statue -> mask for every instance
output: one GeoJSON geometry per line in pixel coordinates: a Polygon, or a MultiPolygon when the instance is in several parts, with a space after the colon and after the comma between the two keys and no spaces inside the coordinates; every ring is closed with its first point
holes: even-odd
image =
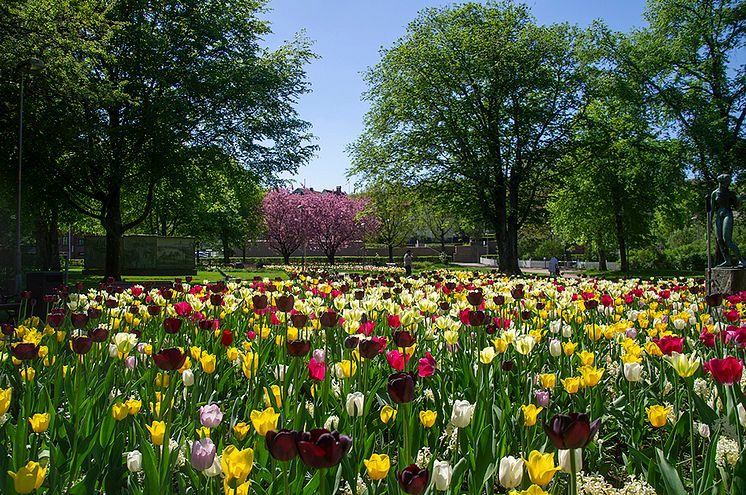
{"type": "Polygon", "coordinates": [[[742,256],[737,245],[732,241],[733,223],[734,219],[733,214],[733,210],[737,205],[740,198],[729,188],[731,181],[731,176],[728,174],[721,174],[718,178],[719,187],[711,193],[710,200],[711,211],[715,218],[717,244],[725,260],[717,267],[732,267],[736,266],[742,268],[746,267],[746,261],[742,256]],[[731,255],[735,255],[739,263],[735,264],[731,255]]]}

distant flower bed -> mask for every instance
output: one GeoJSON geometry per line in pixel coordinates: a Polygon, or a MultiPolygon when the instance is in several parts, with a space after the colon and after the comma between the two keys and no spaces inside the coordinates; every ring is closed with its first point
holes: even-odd
{"type": "MultiPolygon", "coordinates": [[[[80,292],[62,292],[35,302],[44,317],[22,316],[20,325],[3,324],[0,383],[0,485],[3,493],[290,494],[312,493],[393,494],[406,493],[625,494],[743,493],[746,474],[743,358],[746,345],[745,294],[704,296],[702,285],[690,279],[660,282],[503,278],[496,274],[439,271],[402,279],[398,273],[356,273],[298,274],[294,265],[290,280],[259,280],[201,285],[179,282],[160,289],[106,287],[80,292]]],[[[22,313],[33,307],[26,299],[22,313]]]]}
{"type": "Polygon", "coordinates": [[[303,264],[287,265],[265,265],[264,269],[281,270],[291,273],[313,273],[317,274],[347,272],[371,272],[396,274],[405,272],[404,268],[399,266],[390,266],[369,264],[353,263],[336,263],[333,265],[318,263],[311,264],[307,263],[304,268],[303,264]]]}

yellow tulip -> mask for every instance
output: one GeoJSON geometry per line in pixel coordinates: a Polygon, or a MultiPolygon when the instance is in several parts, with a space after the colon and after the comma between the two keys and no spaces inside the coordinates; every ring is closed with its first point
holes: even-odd
{"type": "Polygon", "coordinates": [[[151,425],[145,425],[151,435],[151,440],[154,445],[163,445],[166,427],[165,422],[159,421],[153,421],[151,425]]]}
{"type": "Polygon", "coordinates": [[[121,402],[117,402],[112,405],[112,416],[115,420],[120,421],[124,419],[129,416],[129,409],[126,404],[121,402]]]}
{"type": "Polygon", "coordinates": [[[196,434],[199,439],[205,438],[209,438],[211,433],[211,432],[210,428],[203,426],[195,430],[196,434]]]}
{"type": "Polygon", "coordinates": [[[580,368],[582,385],[585,387],[592,387],[598,384],[603,375],[605,370],[602,368],[598,368],[590,366],[585,366],[580,368]]]}
{"type": "Polygon", "coordinates": [[[519,491],[515,490],[511,490],[508,495],[549,495],[549,493],[544,490],[539,486],[533,483],[528,489],[519,491]]]}
{"type": "Polygon", "coordinates": [[[14,480],[14,488],[17,493],[22,494],[30,493],[36,489],[40,488],[44,480],[47,470],[46,468],[42,468],[40,464],[30,460],[26,465],[22,467],[16,472],[8,471],[8,475],[14,480]]]}
{"type": "Polygon", "coordinates": [[[437,418],[437,412],[430,410],[419,411],[419,420],[421,424],[424,428],[431,428],[434,424],[437,418]]]}
{"type": "Polygon", "coordinates": [[[142,401],[134,399],[128,399],[128,400],[124,402],[128,409],[128,414],[133,415],[137,414],[140,410],[142,406],[142,401]]]}
{"type": "Polygon", "coordinates": [[[269,407],[262,411],[252,410],[250,414],[250,419],[257,432],[260,436],[264,437],[268,431],[276,429],[280,414],[275,412],[273,407],[269,407]]]}
{"type": "Polygon", "coordinates": [[[532,450],[529,456],[528,460],[524,459],[525,464],[530,478],[532,482],[538,485],[546,485],[550,483],[555,473],[562,468],[554,466],[554,453],[543,454],[536,450],[532,450]]]}
{"type": "Polygon", "coordinates": [[[561,382],[565,390],[570,394],[577,393],[581,385],[581,377],[569,377],[571,378],[562,379],[561,382]]]}
{"type": "Polygon", "coordinates": [[[668,414],[671,410],[671,407],[666,407],[659,405],[655,405],[646,408],[646,414],[647,412],[649,422],[655,427],[658,428],[664,426],[667,422],[668,418],[668,414]]]}
{"type": "Polygon", "coordinates": [[[494,345],[496,351],[501,354],[505,352],[506,351],[508,346],[508,342],[505,339],[501,338],[497,338],[493,340],[493,347],[494,345]]]}
{"type": "Polygon", "coordinates": [[[651,342],[646,342],[644,345],[645,350],[648,355],[653,356],[659,357],[663,355],[663,353],[655,342],[649,341],[651,342]]]}
{"type": "Polygon", "coordinates": [[[42,433],[47,431],[48,429],[51,417],[49,413],[44,413],[40,414],[36,413],[32,417],[28,419],[32,429],[35,433],[42,433]]]}
{"type": "Polygon", "coordinates": [[[258,356],[252,352],[248,352],[243,354],[242,363],[242,369],[245,377],[250,379],[256,376],[257,370],[258,370],[259,360],[258,356]]]}
{"type": "Polygon", "coordinates": [[[221,466],[223,474],[225,477],[225,483],[232,488],[234,488],[245,483],[253,467],[254,455],[254,451],[250,448],[239,450],[233,445],[230,445],[223,450],[221,461],[221,466]]]}
{"type": "Polygon", "coordinates": [[[200,364],[203,371],[207,374],[211,374],[215,372],[216,366],[216,356],[213,354],[204,353],[199,359],[200,364]]]}
{"type": "Polygon", "coordinates": [[[9,409],[12,397],[12,388],[8,388],[6,389],[0,389],[0,416],[4,415],[9,409]]]}
{"type": "Polygon", "coordinates": [[[494,359],[496,355],[496,351],[494,347],[488,346],[480,351],[480,359],[481,363],[487,365],[491,364],[494,359]]]}
{"type": "Polygon", "coordinates": [[[388,424],[391,422],[395,421],[396,416],[398,411],[389,405],[385,405],[381,410],[379,415],[380,419],[384,424],[388,424]]]}
{"type": "Polygon", "coordinates": [[[339,373],[338,378],[349,378],[352,376],[354,376],[357,370],[357,365],[354,361],[348,360],[341,360],[336,366],[339,373]]]}
{"type": "Polygon", "coordinates": [[[380,455],[373,453],[370,458],[363,461],[367,471],[368,475],[372,480],[377,481],[386,477],[390,468],[390,460],[387,454],[382,454],[380,455]]]}
{"type": "Polygon", "coordinates": [[[577,354],[580,359],[582,366],[591,366],[594,362],[595,356],[593,352],[583,351],[577,354]]]}
{"type": "Polygon", "coordinates": [[[264,387],[264,394],[265,406],[269,407],[274,405],[278,407],[282,407],[282,390],[280,386],[276,385],[271,385],[270,389],[267,389],[267,387],[264,387]],[[272,399],[274,399],[274,403],[273,405],[272,399]]]}
{"type": "Polygon", "coordinates": [[[235,347],[231,347],[226,350],[226,354],[229,360],[234,361],[239,358],[238,357],[239,354],[237,349],[235,347]]]}
{"type": "Polygon", "coordinates": [[[573,355],[578,344],[576,343],[570,342],[566,342],[568,343],[562,343],[562,347],[565,355],[567,356],[571,356],[573,355]]]}
{"type": "Polygon", "coordinates": [[[246,437],[250,430],[250,425],[245,422],[240,422],[233,426],[234,435],[241,441],[246,437]]]}
{"type": "Polygon", "coordinates": [[[556,375],[552,373],[545,374],[541,374],[539,377],[540,383],[541,381],[542,388],[550,389],[556,387],[556,375]]]}
{"type": "Polygon", "coordinates": [[[587,325],[585,329],[587,334],[592,341],[598,341],[603,335],[603,328],[596,324],[587,325]]]}
{"type": "Polygon", "coordinates": [[[21,375],[24,379],[24,380],[29,382],[33,380],[35,376],[35,369],[30,367],[21,371],[21,375]]]}
{"type": "Polygon", "coordinates": [[[538,414],[543,410],[543,407],[537,407],[533,404],[528,405],[522,405],[521,408],[523,413],[524,421],[524,426],[534,426],[536,423],[538,414]]]}
{"type": "Polygon", "coordinates": [[[196,346],[192,346],[191,348],[190,346],[190,353],[193,359],[198,360],[199,360],[202,354],[202,352],[201,348],[196,346]]]}

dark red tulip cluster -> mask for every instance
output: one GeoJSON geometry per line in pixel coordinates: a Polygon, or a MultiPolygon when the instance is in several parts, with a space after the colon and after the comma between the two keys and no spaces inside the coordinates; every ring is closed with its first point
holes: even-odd
{"type": "Polygon", "coordinates": [[[160,351],[152,356],[155,363],[159,368],[165,371],[171,371],[180,369],[184,365],[187,356],[178,348],[167,348],[160,351]]]}
{"type": "Polygon", "coordinates": [[[550,420],[548,424],[544,421],[543,426],[544,430],[554,445],[558,449],[572,449],[585,448],[593,438],[600,426],[600,419],[591,422],[588,413],[570,413],[569,415],[561,414],[555,414],[550,420]]]}
{"type": "Polygon", "coordinates": [[[352,447],[352,441],[351,437],[344,435],[340,435],[337,431],[331,432],[325,429],[314,429],[309,432],[303,432],[298,434],[296,445],[298,453],[301,459],[307,466],[318,469],[328,468],[339,464],[352,447]]]}
{"type": "Polygon", "coordinates": [[[298,453],[297,444],[300,433],[293,430],[283,429],[278,431],[272,430],[268,431],[265,437],[265,444],[268,451],[272,457],[280,461],[288,461],[294,459],[298,453]]]}

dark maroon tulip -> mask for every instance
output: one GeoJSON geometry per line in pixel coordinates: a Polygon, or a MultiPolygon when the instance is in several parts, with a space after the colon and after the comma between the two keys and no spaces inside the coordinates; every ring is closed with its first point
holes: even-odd
{"type": "Polygon", "coordinates": [[[394,331],[392,334],[393,340],[396,346],[400,348],[405,348],[410,347],[415,344],[416,338],[408,331],[394,331]]]}
{"type": "Polygon", "coordinates": [[[158,315],[161,311],[161,307],[156,305],[150,304],[147,309],[149,315],[154,316],[158,315]]]}
{"type": "Polygon", "coordinates": [[[486,314],[480,310],[469,310],[468,315],[467,314],[469,325],[474,326],[481,326],[485,324],[487,320],[486,314]]]}
{"type": "Polygon", "coordinates": [[[290,340],[286,342],[287,355],[294,357],[302,357],[308,354],[311,345],[310,341],[298,339],[296,340],[290,340]]]}
{"type": "Polygon", "coordinates": [[[222,294],[214,293],[210,295],[210,301],[213,306],[222,306],[223,300],[222,294]]]}
{"type": "Polygon", "coordinates": [[[93,341],[90,337],[84,336],[79,336],[71,339],[71,346],[74,353],[82,355],[88,353],[92,347],[93,341]]]}
{"type": "Polygon", "coordinates": [[[47,294],[42,297],[43,302],[44,302],[48,304],[54,302],[56,298],[56,295],[51,294],[47,294]]]}
{"type": "Polygon", "coordinates": [[[398,372],[390,375],[388,379],[387,388],[389,395],[393,402],[398,403],[406,403],[411,402],[414,398],[414,391],[416,379],[416,375],[414,373],[398,372]]]}
{"type": "Polygon", "coordinates": [[[20,293],[20,297],[25,300],[29,300],[31,298],[32,294],[30,291],[23,291],[20,293]]]}
{"type": "Polygon", "coordinates": [[[101,314],[101,309],[92,307],[87,310],[87,314],[90,320],[91,319],[96,319],[100,318],[101,314]]]}
{"type": "Polygon", "coordinates": [[[546,433],[554,445],[558,449],[572,449],[585,448],[593,438],[600,426],[600,419],[591,422],[587,413],[571,413],[568,415],[560,414],[556,414],[551,418],[549,423],[544,422],[543,427],[546,433]]]}
{"type": "Polygon", "coordinates": [[[65,316],[64,313],[56,312],[50,312],[47,317],[47,323],[50,327],[55,328],[59,328],[64,321],[65,316]]]}
{"type": "Polygon", "coordinates": [[[411,464],[400,472],[397,472],[397,478],[400,488],[406,493],[414,495],[420,495],[425,491],[429,482],[429,471],[425,468],[420,468],[415,464],[411,464]]]}
{"type": "Polygon", "coordinates": [[[529,310],[525,310],[521,312],[521,317],[523,321],[531,319],[532,315],[532,312],[529,310]]]}
{"type": "Polygon", "coordinates": [[[445,284],[446,288],[450,291],[453,291],[456,287],[457,285],[453,282],[448,282],[445,284]]]}
{"type": "Polygon", "coordinates": [[[267,296],[262,294],[263,295],[254,295],[252,298],[253,305],[254,309],[258,310],[262,310],[266,308],[268,304],[268,301],[267,296]]]}
{"type": "Polygon", "coordinates": [[[483,299],[483,295],[481,291],[474,291],[467,294],[467,301],[473,306],[478,306],[482,303],[483,299]]]}
{"type": "Polygon", "coordinates": [[[522,287],[520,288],[517,287],[510,291],[512,296],[515,300],[520,300],[524,297],[524,292],[522,287]]]}
{"type": "Polygon", "coordinates": [[[191,276],[187,276],[186,275],[185,280],[187,283],[191,283],[191,282],[193,279],[193,277],[191,276]]]}
{"type": "Polygon", "coordinates": [[[12,335],[14,333],[15,329],[12,323],[4,323],[0,326],[3,335],[8,336],[12,335]]]}
{"type": "Polygon", "coordinates": [[[78,329],[82,329],[87,325],[88,321],[88,315],[83,313],[72,313],[71,316],[71,321],[74,328],[78,329]]]}
{"type": "Polygon", "coordinates": [[[176,292],[183,292],[184,290],[183,286],[181,283],[175,282],[173,285],[173,290],[176,292]]]}
{"type": "Polygon", "coordinates": [[[205,330],[217,330],[219,327],[219,320],[213,319],[202,319],[204,320],[199,320],[198,325],[200,329],[205,330]]]}
{"type": "Polygon", "coordinates": [[[586,309],[591,310],[597,308],[599,304],[598,300],[592,299],[590,299],[584,302],[584,304],[586,309]]]}
{"type": "Polygon", "coordinates": [[[361,356],[366,359],[372,359],[376,357],[384,346],[379,340],[370,339],[366,339],[359,342],[358,348],[361,356]]]}
{"type": "Polygon", "coordinates": [[[110,298],[106,300],[105,305],[108,307],[106,308],[112,309],[118,307],[118,302],[116,299],[112,299],[110,298]]]}
{"type": "Polygon", "coordinates": [[[187,356],[179,348],[166,348],[168,349],[163,349],[158,353],[152,355],[153,359],[158,367],[165,371],[179,370],[184,364],[187,356]]]}
{"type": "Polygon", "coordinates": [[[173,291],[170,289],[165,289],[161,291],[161,295],[165,300],[169,300],[172,299],[173,295],[173,291]]]}
{"type": "Polygon", "coordinates": [[[497,326],[493,323],[491,323],[487,325],[485,329],[487,334],[491,335],[495,334],[497,330],[497,326]]]}
{"type": "Polygon", "coordinates": [[[173,334],[178,333],[180,329],[182,324],[182,320],[180,318],[166,317],[163,322],[164,329],[166,333],[173,334]]]}
{"type": "Polygon", "coordinates": [[[140,309],[139,305],[131,305],[130,307],[129,305],[128,311],[129,313],[134,315],[138,315],[140,311],[140,309]]]}
{"type": "Polygon", "coordinates": [[[358,299],[358,301],[363,299],[364,297],[364,291],[360,290],[359,290],[354,293],[354,296],[357,301],[358,299]]]}
{"type": "Polygon", "coordinates": [[[705,301],[708,306],[712,307],[716,307],[721,305],[724,297],[722,293],[714,293],[705,296],[705,301]]]}
{"type": "Polygon", "coordinates": [[[503,361],[501,365],[502,369],[506,371],[510,371],[512,370],[514,366],[514,362],[511,360],[505,360],[507,361],[503,361]]]}
{"type": "Polygon", "coordinates": [[[297,444],[299,434],[297,431],[284,429],[278,431],[272,430],[268,431],[265,437],[265,444],[267,449],[272,457],[280,461],[288,461],[294,459],[298,453],[297,444]]]}
{"type": "Polygon", "coordinates": [[[105,341],[108,337],[108,333],[109,333],[107,329],[100,327],[98,327],[89,331],[89,337],[95,342],[101,342],[105,341]]]}
{"type": "Polygon", "coordinates": [[[296,444],[300,458],[307,466],[318,469],[328,468],[337,465],[352,447],[352,439],[348,436],[344,435],[340,435],[337,431],[331,432],[325,429],[314,429],[309,432],[304,432],[299,434],[296,444]]]}
{"type": "Polygon", "coordinates": [[[84,289],[84,285],[83,282],[79,282],[81,281],[77,282],[76,282],[75,286],[78,291],[82,291],[84,289]]]}
{"type": "Polygon", "coordinates": [[[294,299],[293,295],[283,295],[276,298],[276,306],[279,311],[287,313],[293,309],[294,305],[294,299]]]}
{"type": "Polygon", "coordinates": [[[450,306],[448,302],[444,301],[443,301],[439,303],[439,307],[442,311],[446,311],[448,310],[450,306]]]}
{"type": "Polygon", "coordinates": [[[291,314],[290,320],[291,319],[292,326],[296,327],[297,328],[304,328],[308,321],[308,316],[304,314],[297,313],[292,315],[291,314]]]}
{"type": "Polygon", "coordinates": [[[21,342],[12,347],[11,351],[14,357],[19,360],[24,361],[33,359],[37,357],[39,349],[38,345],[28,342],[21,342]]]}
{"type": "Polygon", "coordinates": [[[321,315],[320,320],[322,327],[326,328],[330,328],[334,327],[337,323],[338,319],[337,314],[333,311],[326,311],[321,315]]]}
{"type": "Polygon", "coordinates": [[[689,287],[688,290],[691,294],[695,295],[699,293],[700,289],[700,287],[696,286],[691,286],[693,287],[689,287]]]}

